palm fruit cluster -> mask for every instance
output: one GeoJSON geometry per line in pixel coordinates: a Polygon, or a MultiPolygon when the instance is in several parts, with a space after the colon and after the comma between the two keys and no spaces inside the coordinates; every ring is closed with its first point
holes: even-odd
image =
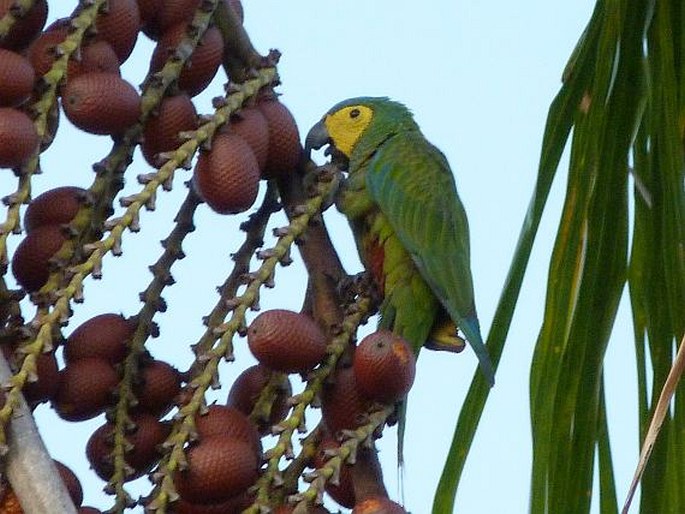
{"type": "MultiPolygon", "coordinates": [[[[11,371],[0,406],[0,448],[6,448],[11,417],[24,409],[50,408],[64,422],[100,421],[79,449],[112,498],[108,512],[136,511],[189,513],[276,512],[324,513],[341,505],[363,514],[405,511],[386,497],[380,476],[372,477],[372,487],[354,477],[368,451],[414,380],[414,359],[405,342],[390,333],[377,332],[355,345],[356,328],[374,313],[373,299],[361,292],[342,299],[338,287],[311,286],[301,312],[277,308],[257,314],[262,289],[275,287],[276,270],[293,262],[291,248],[297,245],[312,276],[331,264],[311,262],[324,254],[321,213],[332,190],[331,172],[304,161],[296,119],[278,98],[277,51],[262,56],[254,49],[242,25],[244,13],[240,0],[81,0],[71,14],[60,19],[48,12],[47,0],[0,0],[0,167],[13,171],[15,188],[2,193],[6,208],[0,232],[0,303],[2,351],[11,371]],[[175,336],[164,332],[163,314],[168,307],[161,293],[176,282],[170,269],[185,256],[183,242],[196,228],[193,217],[205,203],[215,214],[234,215],[251,211],[235,234],[225,233],[235,263],[203,321],[191,319],[182,322],[197,325],[202,335],[173,351],[190,353],[194,359],[186,370],[159,356],[161,343],[175,336]],[[153,210],[178,180],[178,169],[193,171],[185,177],[188,190],[158,255],[138,255],[128,261],[132,269],[144,261],[153,275],[138,297],[142,305],[133,313],[123,290],[110,296],[111,306],[78,323],[70,320],[97,278],[106,275],[111,256],[122,256],[130,234],[146,229],[140,213],[153,210]],[[41,162],[66,121],[82,132],[111,139],[112,150],[94,165],[91,185],[66,174],[61,186],[41,189],[41,162]],[[137,52],[144,37],[153,42],[147,74],[141,86],[122,74],[122,65],[137,52]],[[201,112],[196,98],[219,77],[229,77],[211,112],[201,112]],[[224,361],[238,370],[221,399],[209,400],[208,390],[220,386],[224,361]],[[245,345],[258,362],[234,362],[234,345],[245,345]],[[128,488],[141,477],[149,478],[146,495],[134,499],[128,488]],[[271,217],[282,209],[289,222],[278,227],[271,217]],[[141,186],[134,194],[123,194],[125,181],[141,186]],[[273,245],[264,248],[269,226],[273,228],[273,245]],[[317,177],[303,186],[304,170],[317,177]],[[134,175],[143,165],[153,170],[134,175]]],[[[84,496],[76,476],[61,464],[58,470],[79,513],[102,512],[96,507],[82,506],[84,496]]],[[[10,484],[3,484],[0,512],[23,512],[21,501],[10,484]]],[[[343,276],[339,263],[325,276],[343,276]]]]}

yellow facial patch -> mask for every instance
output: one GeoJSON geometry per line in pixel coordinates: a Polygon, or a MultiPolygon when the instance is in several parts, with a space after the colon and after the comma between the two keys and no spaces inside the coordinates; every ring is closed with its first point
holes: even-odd
{"type": "Polygon", "coordinates": [[[370,122],[373,116],[373,110],[367,106],[359,105],[355,105],[345,107],[333,113],[326,116],[324,122],[328,133],[335,147],[346,156],[349,157],[356,143],[370,122]]]}

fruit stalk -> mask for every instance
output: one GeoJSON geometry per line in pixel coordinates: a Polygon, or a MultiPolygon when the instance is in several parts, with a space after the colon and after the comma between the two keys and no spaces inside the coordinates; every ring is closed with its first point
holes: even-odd
{"type": "Polygon", "coordinates": [[[280,432],[279,439],[276,445],[266,452],[265,456],[268,460],[267,469],[257,482],[257,497],[255,502],[245,513],[258,514],[261,507],[268,507],[270,503],[270,491],[274,484],[282,484],[282,479],[279,469],[279,464],[284,455],[288,457],[292,452],[292,437],[296,429],[304,430],[304,419],[305,411],[320,392],[325,381],[334,371],[340,357],[348,346],[354,336],[359,325],[366,316],[371,304],[369,298],[360,297],[350,306],[341,326],[341,331],[330,342],[327,349],[328,355],[324,363],[310,374],[304,391],[293,397],[294,409],[288,417],[273,428],[275,433],[280,432]]]}
{"type": "Polygon", "coordinates": [[[133,383],[139,371],[140,357],[145,348],[145,343],[151,333],[151,326],[154,315],[161,310],[161,293],[166,286],[171,284],[169,271],[174,263],[184,256],[181,246],[185,237],[194,230],[193,215],[201,201],[193,189],[189,187],[189,191],[175,219],[176,225],[168,237],[163,242],[164,252],[154,265],[150,266],[153,276],[152,281],[141,295],[144,304],[137,317],[137,326],[134,334],[128,345],[128,352],[123,364],[123,375],[117,387],[118,398],[114,413],[114,445],[112,454],[114,466],[114,471],[106,488],[114,493],[116,500],[110,512],[121,512],[126,508],[134,506],[135,503],[123,486],[127,478],[126,448],[130,445],[126,435],[126,428],[132,421],[129,415],[129,408],[136,400],[133,388],[133,383]]]}
{"type": "Polygon", "coordinates": [[[311,198],[300,207],[298,216],[294,217],[273,248],[268,251],[268,256],[257,270],[249,275],[249,282],[244,292],[232,300],[233,312],[231,318],[214,329],[215,335],[220,336],[217,344],[198,357],[203,366],[189,384],[189,388],[193,393],[189,401],[181,407],[175,418],[174,426],[171,434],[165,443],[169,453],[162,462],[155,478],[159,485],[152,495],[148,510],[159,512],[166,512],[167,503],[174,500],[177,494],[173,482],[174,473],[185,466],[186,461],[184,448],[194,430],[195,417],[205,405],[205,393],[217,380],[218,365],[222,358],[232,359],[232,339],[236,332],[241,332],[245,326],[245,313],[257,301],[259,289],[273,277],[277,264],[286,257],[294,241],[304,233],[312,216],[319,212],[324,197],[328,192],[327,187],[322,187],[321,193],[311,198]]]}
{"type": "Polygon", "coordinates": [[[376,430],[384,425],[387,419],[393,412],[395,406],[383,406],[381,410],[370,413],[368,422],[357,429],[343,431],[346,439],[322,467],[306,476],[304,480],[311,481],[310,486],[304,492],[291,496],[290,500],[298,502],[294,513],[302,512],[306,513],[307,506],[319,501],[323,494],[326,483],[335,480],[340,474],[342,464],[355,464],[364,444],[373,449],[373,435],[376,430]]]}

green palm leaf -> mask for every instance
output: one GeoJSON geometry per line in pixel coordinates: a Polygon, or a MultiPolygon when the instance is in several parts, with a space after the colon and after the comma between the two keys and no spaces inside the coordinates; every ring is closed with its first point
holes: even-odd
{"type": "MultiPolygon", "coordinates": [[[[685,209],[682,130],[684,123],[685,81],[682,76],[685,51],[681,2],[599,0],[564,74],[565,82],[550,108],[535,191],[488,340],[488,348],[495,364],[499,361],[546,198],[562,152],[572,128],[571,151],[566,198],[550,264],[544,320],[537,341],[530,375],[533,442],[531,513],[580,513],[590,511],[596,455],[599,466],[600,512],[618,512],[609,441],[603,383],[604,356],[622,293],[628,283],[634,318],[638,373],[640,428],[642,438],[672,361],[675,345],[685,330],[685,209]],[[629,252],[631,169],[635,201],[631,246],[629,252]]],[[[685,463],[678,451],[685,442],[685,397],[678,394],[643,478],[641,512],[681,512],[685,507],[685,463]]],[[[451,512],[459,478],[489,391],[485,383],[476,375],[461,413],[436,497],[433,513],[451,512]]]]}

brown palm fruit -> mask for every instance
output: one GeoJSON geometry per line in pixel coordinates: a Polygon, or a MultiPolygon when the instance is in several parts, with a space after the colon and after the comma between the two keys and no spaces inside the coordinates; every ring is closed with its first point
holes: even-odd
{"type": "Polygon", "coordinates": [[[259,457],[250,444],[238,439],[227,438],[222,435],[215,435],[201,440],[187,451],[188,468],[176,473],[174,477],[174,482],[177,490],[181,497],[189,502],[202,504],[222,502],[246,490],[255,482],[258,476],[259,457]]]}
{"type": "MultiPolygon", "coordinates": [[[[0,47],[15,50],[25,48],[37,35],[42,29],[47,19],[48,7],[47,0],[36,0],[28,11],[16,21],[5,38],[0,43],[0,47]]],[[[0,19],[6,15],[16,2],[15,0],[0,0],[0,19]]]]}
{"type": "Polygon", "coordinates": [[[38,148],[39,142],[39,138],[34,125],[30,118],[23,112],[13,108],[5,107],[0,107],[0,168],[17,168],[24,164],[38,148]]]}
{"type": "Polygon", "coordinates": [[[38,291],[48,280],[50,273],[50,260],[59,250],[67,240],[61,228],[55,225],[49,225],[37,228],[27,235],[19,244],[12,258],[12,271],[18,283],[28,292],[38,291]]]}
{"type": "Polygon", "coordinates": [[[364,499],[355,505],[352,511],[352,514],[407,514],[407,512],[402,506],[386,497],[378,496],[373,496],[364,499]]]}
{"type": "Polygon", "coordinates": [[[57,20],[32,42],[27,51],[27,57],[31,64],[37,76],[45,75],[51,68],[57,57],[56,49],[58,45],[64,41],[68,34],[68,28],[70,21],[66,18],[62,18],[57,20]]]}
{"type": "Polygon", "coordinates": [[[171,510],[174,514],[237,514],[241,513],[253,503],[252,497],[246,493],[239,493],[239,494],[219,503],[200,504],[188,502],[182,498],[170,506],[171,510]]]}
{"type": "Polygon", "coordinates": [[[29,233],[39,227],[47,225],[62,225],[69,224],[77,214],[85,199],[86,192],[83,188],[71,186],[63,186],[45,192],[33,199],[27,208],[24,218],[24,223],[25,231],[29,233]]]}
{"type": "Polygon", "coordinates": [[[51,400],[57,392],[60,381],[60,374],[56,358],[54,352],[39,354],[36,360],[36,368],[37,380],[33,382],[28,382],[24,387],[23,392],[26,400],[30,405],[34,405],[51,400]]]}
{"type": "Polygon", "coordinates": [[[269,146],[269,129],[265,118],[257,108],[253,107],[248,107],[243,109],[231,118],[230,131],[242,137],[248,144],[252,150],[256,158],[260,170],[263,169],[267,161],[269,146]]]}
{"type": "Polygon", "coordinates": [[[140,114],[140,96],[132,85],[115,74],[104,72],[90,72],[78,76],[68,81],[63,91],[62,104],[66,115],[72,123],[82,130],[94,134],[120,136],[137,121],[140,114]]]}
{"type": "Polygon", "coordinates": [[[68,467],[62,463],[54,459],[53,461],[62,480],[65,485],[70,496],[75,506],[80,506],[83,500],[83,490],[80,481],[74,472],[68,467]]]}
{"type": "Polygon", "coordinates": [[[136,396],[138,404],[135,410],[140,411],[147,412],[159,417],[165,414],[173,407],[175,398],[179,393],[181,389],[181,375],[176,369],[167,363],[159,360],[154,360],[143,365],[140,375],[141,382],[136,392],[136,396]]]}
{"type": "Polygon", "coordinates": [[[69,62],[67,72],[68,80],[89,72],[105,72],[120,75],[119,60],[112,46],[107,41],[94,41],[81,48],[79,59],[72,57],[69,62]]]}
{"type": "Polygon", "coordinates": [[[260,437],[256,427],[245,414],[233,407],[220,405],[211,405],[205,414],[200,415],[195,418],[196,428],[200,440],[215,436],[220,436],[240,440],[250,444],[258,455],[261,455],[261,446],[260,437]]]}
{"type": "Polygon", "coordinates": [[[245,22],[244,21],[244,10],[242,4],[240,0],[227,0],[228,5],[236,14],[241,23],[245,22]]]}
{"type": "MultiPolygon", "coordinates": [[[[73,54],[69,60],[67,70],[67,78],[71,79],[88,72],[107,72],[120,75],[119,60],[111,45],[105,41],[93,41],[83,45],[79,51],[73,54]]],[[[27,55],[38,76],[45,75],[52,67],[57,57],[56,47],[67,38],[69,19],[62,19],[52,26],[30,45],[27,55]]]]}
{"type": "Polygon", "coordinates": [[[110,363],[103,359],[97,358],[85,358],[68,364],[61,372],[59,388],[52,402],[54,408],[60,417],[68,421],[80,421],[93,418],[101,413],[112,404],[112,393],[119,380],[118,374],[110,363]]]}
{"type": "Polygon", "coordinates": [[[72,332],[66,341],[64,355],[66,364],[70,364],[84,359],[99,358],[110,364],[116,364],[123,360],[127,352],[127,342],[133,335],[137,325],[133,320],[124,318],[121,314],[105,313],[91,318],[83,323],[72,332]]]}
{"type": "MultiPolygon", "coordinates": [[[[206,88],[214,77],[223,58],[224,41],[219,29],[213,26],[208,28],[199,41],[197,47],[185,64],[178,79],[178,87],[192,97],[198,94],[206,88]]],[[[166,30],[160,39],[153,53],[151,60],[150,71],[155,72],[162,69],[168,57],[175,52],[178,45],[186,35],[186,23],[182,22],[166,30]]]]}
{"type": "Polygon", "coordinates": [[[108,0],[106,9],[101,9],[96,19],[95,27],[97,31],[97,39],[107,41],[111,46],[118,58],[119,63],[123,63],[130,55],[135,45],[141,26],[140,14],[136,0],[108,0]]]}
{"type": "Polygon", "coordinates": [[[259,171],[257,161],[250,147],[241,137],[230,133],[224,133],[216,136],[212,142],[211,150],[201,152],[194,170],[193,183],[197,192],[209,206],[213,210],[220,214],[233,214],[245,211],[253,205],[257,197],[259,186],[259,171]]]}
{"type": "MultiPolygon", "coordinates": [[[[266,386],[274,372],[261,364],[257,364],[248,368],[239,375],[233,383],[228,396],[227,405],[234,407],[248,416],[252,413],[259,398],[261,392],[266,386]]],[[[288,375],[282,375],[282,381],[275,394],[268,419],[257,420],[258,431],[262,435],[269,434],[272,426],[277,424],[285,418],[289,410],[287,399],[292,395],[292,387],[288,375]]]]}
{"type": "Polygon", "coordinates": [[[35,78],[35,74],[30,62],[23,56],[8,50],[0,49],[0,106],[6,106],[13,107],[21,104],[28,99],[32,91],[35,78]]]}
{"type": "Polygon", "coordinates": [[[181,23],[188,24],[192,19],[196,11],[200,5],[200,0],[166,0],[164,3],[164,8],[160,10],[158,17],[158,29],[162,34],[172,27],[181,23]]]}
{"type": "MultiPolygon", "coordinates": [[[[330,479],[325,486],[325,490],[331,497],[335,501],[341,506],[349,508],[353,507],[356,501],[352,476],[349,465],[342,463],[340,469],[338,483],[333,483],[330,479]]],[[[322,468],[330,457],[328,453],[333,450],[337,450],[340,446],[330,434],[326,434],[320,443],[313,461],[313,467],[317,469],[322,468]]]]}
{"type": "Polygon", "coordinates": [[[306,373],[320,362],[326,354],[327,340],[326,336],[316,323],[307,315],[291,311],[279,309],[272,309],[264,312],[255,318],[248,329],[248,345],[252,353],[260,363],[274,370],[289,373],[306,373]]]}
{"type": "Polygon", "coordinates": [[[269,149],[266,164],[262,171],[262,178],[273,178],[289,174],[294,171],[300,161],[302,153],[298,129],[294,118],[288,109],[281,103],[274,99],[267,98],[259,102],[257,106],[267,121],[269,132],[269,149]]]}
{"type": "MultiPolygon", "coordinates": [[[[133,480],[142,476],[152,468],[161,456],[157,449],[170,433],[171,428],[169,424],[158,420],[155,416],[148,414],[138,414],[130,416],[135,426],[132,432],[126,434],[126,439],[132,446],[130,450],[126,452],[125,457],[126,462],[134,472],[124,480],[128,481],[133,480]]],[[[104,480],[109,480],[113,473],[113,462],[110,457],[114,449],[113,431],[114,425],[107,423],[98,428],[89,438],[86,448],[86,455],[92,467],[98,476],[104,480]]]]}
{"type": "Polygon", "coordinates": [[[77,509],[77,514],[102,514],[102,511],[94,507],[90,506],[82,506],[77,509]]]}
{"type": "Polygon", "coordinates": [[[157,113],[149,117],[145,124],[143,134],[143,141],[141,145],[141,149],[144,157],[151,166],[157,167],[163,164],[156,159],[157,154],[176,150],[185,140],[179,137],[179,132],[190,131],[197,128],[197,112],[188,94],[183,93],[178,95],[166,97],[162,100],[157,113]]]}
{"type": "Polygon", "coordinates": [[[161,33],[159,22],[160,15],[164,12],[163,6],[166,2],[163,0],[138,0],[138,5],[142,26],[141,30],[153,41],[157,41],[161,33]]]}
{"type": "Polygon", "coordinates": [[[332,383],[325,386],[322,395],[322,416],[331,433],[336,434],[342,430],[354,430],[363,424],[366,418],[366,413],[370,406],[370,402],[363,394],[357,385],[354,370],[350,367],[337,370],[332,383]]]}
{"type": "Polygon", "coordinates": [[[416,362],[412,349],[406,340],[388,330],[379,330],[363,338],[354,353],[353,366],[357,383],[364,395],[371,399],[382,403],[391,404],[404,398],[409,391],[413,383],[416,369],[416,362]]]}

